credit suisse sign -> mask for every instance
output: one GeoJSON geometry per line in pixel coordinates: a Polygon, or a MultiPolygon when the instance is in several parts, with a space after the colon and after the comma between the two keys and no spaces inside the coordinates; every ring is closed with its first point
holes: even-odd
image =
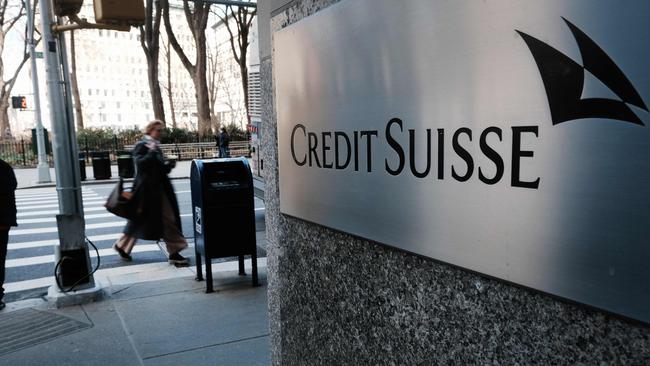
{"type": "Polygon", "coordinates": [[[278,127],[281,212],[292,216],[518,284],[650,323],[650,87],[650,26],[650,2],[592,0],[528,2],[514,1],[435,1],[345,0],[274,34],[274,62],[278,127]]]}

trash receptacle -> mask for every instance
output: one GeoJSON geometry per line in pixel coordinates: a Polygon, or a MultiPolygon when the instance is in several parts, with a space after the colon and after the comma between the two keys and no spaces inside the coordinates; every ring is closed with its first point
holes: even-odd
{"type": "Polygon", "coordinates": [[[211,260],[216,258],[233,257],[239,257],[239,275],[245,275],[244,266],[244,255],[250,255],[252,260],[252,273],[253,287],[258,285],[256,242],[253,181],[248,161],[244,158],[225,159],[193,160],[191,168],[191,188],[197,273],[197,280],[203,280],[201,261],[201,257],[205,257],[206,267],[206,292],[213,292],[211,260]]]}
{"type": "Polygon", "coordinates": [[[117,151],[117,157],[118,173],[119,177],[126,178],[133,178],[135,174],[134,163],[133,157],[131,151],[117,151]]]}
{"type": "Polygon", "coordinates": [[[110,179],[112,175],[111,173],[110,156],[108,151],[94,151],[96,152],[91,152],[93,172],[94,178],[98,180],[105,179],[110,179]]]}
{"type": "Polygon", "coordinates": [[[83,153],[79,153],[78,162],[79,160],[80,177],[81,181],[85,181],[87,177],[86,178],[86,173],[85,154],[83,153]]]}

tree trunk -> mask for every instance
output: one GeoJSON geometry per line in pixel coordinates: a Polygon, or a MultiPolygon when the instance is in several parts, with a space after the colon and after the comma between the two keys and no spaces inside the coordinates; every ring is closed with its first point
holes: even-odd
{"type": "Polygon", "coordinates": [[[11,135],[11,128],[9,122],[8,109],[10,105],[9,100],[9,94],[0,97],[0,140],[3,140],[11,135]]]}
{"type": "Polygon", "coordinates": [[[183,8],[195,42],[196,55],[196,59],[194,64],[190,61],[180,45],[174,34],[169,15],[169,4],[168,0],[161,0],[160,4],[163,11],[163,18],[168,38],[171,44],[183,65],[190,75],[195,87],[195,95],[197,104],[198,126],[198,130],[199,136],[203,137],[211,133],[210,104],[206,76],[206,37],[205,32],[210,12],[210,4],[203,1],[195,1],[192,9],[189,4],[189,0],[183,0],[183,8]]]}
{"type": "Polygon", "coordinates": [[[82,108],[79,90],[77,77],[76,58],[76,49],[75,42],[74,31],[70,31],[71,55],[71,74],[70,72],[72,95],[73,93],[75,114],[76,120],[77,130],[80,130],[84,129],[84,121],[83,119],[82,108]]]}
{"type": "Polygon", "coordinates": [[[161,90],[158,78],[159,65],[158,62],[158,51],[156,51],[155,60],[151,60],[147,56],[148,68],[148,73],[149,85],[152,102],[152,106],[154,113],[154,118],[161,121],[165,122],[165,117],[163,101],[161,90]]]}
{"type": "Polygon", "coordinates": [[[196,92],[197,92],[198,126],[199,136],[210,136],[212,133],[211,127],[210,100],[207,83],[207,61],[206,42],[205,29],[197,29],[195,34],[198,34],[197,44],[203,45],[196,49],[196,62],[194,82],[196,92]]]}
{"type": "Polygon", "coordinates": [[[145,26],[140,28],[141,32],[141,46],[145,54],[148,68],[148,79],[154,118],[165,123],[165,117],[163,99],[159,82],[159,51],[160,27],[162,14],[162,10],[157,0],[154,7],[154,0],[147,0],[146,4],[145,21],[145,26]]]}
{"type": "Polygon", "coordinates": [[[175,108],[173,98],[173,91],[171,73],[171,47],[168,40],[167,46],[165,50],[165,54],[167,63],[167,91],[172,122],[172,127],[177,129],[177,124],[175,112],[175,108]]]}
{"type": "Polygon", "coordinates": [[[240,69],[242,78],[242,83],[243,91],[246,113],[247,123],[250,124],[251,120],[249,106],[249,91],[248,87],[249,83],[248,76],[248,69],[246,63],[246,54],[244,51],[242,54],[242,59],[243,63],[240,65],[240,69]]]}

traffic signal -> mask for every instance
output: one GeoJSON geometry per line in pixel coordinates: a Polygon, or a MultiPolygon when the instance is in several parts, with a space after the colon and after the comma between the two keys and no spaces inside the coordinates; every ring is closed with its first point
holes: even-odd
{"type": "Polygon", "coordinates": [[[12,96],[12,108],[17,109],[27,109],[27,105],[26,98],[25,96],[12,96]]]}
{"type": "Polygon", "coordinates": [[[145,9],[143,0],[94,0],[95,19],[97,23],[104,24],[126,24],[134,26],[143,25],[145,20],[145,9]]]}
{"type": "Polygon", "coordinates": [[[53,0],[53,6],[55,15],[60,16],[67,16],[74,15],[78,14],[83,4],[83,0],[53,0]]]}

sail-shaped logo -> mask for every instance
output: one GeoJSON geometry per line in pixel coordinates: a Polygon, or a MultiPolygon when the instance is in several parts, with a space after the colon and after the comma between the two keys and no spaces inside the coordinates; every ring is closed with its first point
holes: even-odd
{"type": "Polygon", "coordinates": [[[590,38],[575,25],[563,18],[573,35],[576,41],[583,60],[582,66],[563,53],[534,37],[517,30],[526,43],[532,54],[540,72],[546,91],[553,123],[554,125],[564,122],[586,118],[603,118],[624,121],[639,125],[645,125],[628,105],[633,105],[646,111],[648,108],[630,81],[610,57],[590,38]],[[620,100],[601,98],[582,98],[585,79],[585,69],[611,90],[620,100]]]}

